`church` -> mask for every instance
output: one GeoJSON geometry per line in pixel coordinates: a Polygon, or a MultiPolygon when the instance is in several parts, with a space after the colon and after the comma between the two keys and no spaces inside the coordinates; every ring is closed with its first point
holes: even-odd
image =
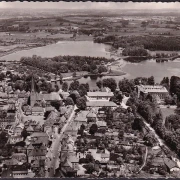
{"type": "Polygon", "coordinates": [[[31,86],[30,101],[30,106],[33,107],[34,107],[35,104],[42,104],[40,105],[44,104],[44,106],[46,106],[50,105],[51,101],[60,101],[62,100],[58,93],[57,92],[45,93],[41,93],[41,92],[39,93],[36,88],[36,84],[35,83],[34,78],[32,75],[31,86]]]}

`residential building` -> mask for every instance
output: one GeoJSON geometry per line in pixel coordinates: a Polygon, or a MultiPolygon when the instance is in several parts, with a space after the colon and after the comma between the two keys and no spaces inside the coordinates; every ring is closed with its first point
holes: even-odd
{"type": "Polygon", "coordinates": [[[13,115],[8,115],[7,117],[3,118],[0,119],[0,126],[3,130],[7,125],[13,125],[15,122],[15,114],[13,115]]]}
{"type": "Polygon", "coordinates": [[[17,144],[15,143],[19,142],[23,141],[23,137],[19,135],[11,135],[9,138],[9,143],[12,144],[17,144]]]}
{"type": "Polygon", "coordinates": [[[39,106],[38,108],[38,106],[34,106],[33,108],[32,106],[32,115],[35,116],[43,116],[44,114],[44,109],[43,108],[39,106]]]}
{"type": "Polygon", "coordinates": [[[32,143],[27,147],[27,151],[28,161],[30,163],[35,161],[33,160],[45,160],[46,158],[47,149],[46,148],[43,144],[44,143],[38,143],[34,142],[36,143],[32,143]]]}
{"type": "MultiPolygon", "coordinates": [[[[25,153],[14,153],[11,158],[14,160],[18,160],[16,161],[23,163],[27,162],[27,157],[25,153]]],[[[18,163],[17,162],[17,164],[18,164],[18,163]]]]}

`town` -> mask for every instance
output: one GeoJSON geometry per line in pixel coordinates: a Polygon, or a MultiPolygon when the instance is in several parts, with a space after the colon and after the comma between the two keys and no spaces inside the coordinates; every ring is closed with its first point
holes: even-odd
{"type": "Polygon", "coordinates": [[[180,177],[180,49],[180,38],[179,3],[141,3],[140,9],[132,2],[121,3],[105,2],[0,2],[0,112],[0,178],[64,178],[68,177],[77,178],[174,178],[180,177]]]}
{"type": "MultiPolygon", "coordinates": [[[[118,87],[116,82],[111,78],[104,79],[103,82],[97,82],[97,91],[91,91],[88,84],[80,84],[76,79],[68,86],[67,82],[63,80],[61,88],[51,88],[49,92],[44,89],[47,79],[43,79],[35,74],[30,74],[20,73],[12,70],[12,66],[18,66],[17,62],[13,64],[7,62],[1,65],[1,90],[0,95],[1,99],[0,103],[1,108],[0,113],[1,117],[0,121],[1,131],[0,135],[1,141],[1,162],[0,167],[1,177],[25,178],[36,177],[146,177],[178,177],[180,170],[180,164],[178,156],[179,152],[172,149],[172,145],[160,136],[158,128],[160,121],[165,121],[163,127],[169,130],[176,127],[171,116],[165,118],[161,117],[163,108],[170,109],[178,109],[178,100],[177,96],[171,96],[168,89],[170,88],[165,77],[160,85],[155,84],[153,77],[147,78],[137,78],[133,80],[124,79],[119,81],[118,87]],[[28,91],[22,88],[21,83],[27,90],[27,83],[29,84],[28,91]],[[154,105],[155,112],[151,112],[154,105]],[[156,117],[150,117],[154,113],[156,117]]],[[[180,117],[176,114],[176,118],[180,117]]]]}

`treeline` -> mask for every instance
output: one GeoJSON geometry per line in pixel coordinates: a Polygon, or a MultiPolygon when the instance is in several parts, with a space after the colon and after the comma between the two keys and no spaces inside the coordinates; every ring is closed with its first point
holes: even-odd
{"type": "Polygon", "coordinates": [[[134,47],[132,46],[137,47],[141,46],[145,49],[151,50],[169,51],[179,51],[180,49],[180,37],[173,37],[155,36],[124,36],[118,37],[114,36],[110,35],[112,36],[100,37],[98,37],[94,39],[94,42],[99,43],[103,43],[112,42],[113,47],[117,48],[121,47],[123,48],[134,47]]]}
{"type": "MultiPolygon", "coordinates": [[[[34,55],[31,57],[22,57],[20,61],[23,64],[31,66],[50,72],[58,74],[63,73],[79,71],[87,71],[93,73],[94,70],[99,69],[96,67],[100,65],[103,63],[112,62],[115,60],[113,59],[107,59],[103,57],[96,57],[78,56],[58,56],[51,58],[44,58],[34,55]]],[[[105,72],[104,68],[102,68],[98,71],[102,72],[105,72]]]]}

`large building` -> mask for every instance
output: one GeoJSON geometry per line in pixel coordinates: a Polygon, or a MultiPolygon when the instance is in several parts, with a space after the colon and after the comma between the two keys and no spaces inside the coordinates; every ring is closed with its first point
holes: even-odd
{"type": "Polygon", "coordinates": [[[145,95],[149,94],[156,98],[157,102],[160,103],[164,101],[165,97],[169,96],[168,95],[168,92],[166,88],[163,86],[157,85],[151,86],[153,85],[139,85],[138,87],[137,85],[138,97],[141,95],[145,95]]]}

